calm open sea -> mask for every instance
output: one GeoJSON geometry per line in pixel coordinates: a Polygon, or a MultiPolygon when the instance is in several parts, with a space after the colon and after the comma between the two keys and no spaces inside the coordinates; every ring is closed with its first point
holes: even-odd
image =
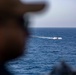
{"type": "Polygon", "coordinates": [[[27,51],[29,52],[17,60],[13,62],[10,62],[10,64],[8,64],[8,67],[13,70],[12,73],[13,71],[15,75],[43,75],[49,73],[54,65],[58,63],[62,60],[65,60],[70,66],[75,67],[76,67],[76,28],[32,28],[31,30],[30,28],[31,34],[31,35],[27,44],[27,51]],[[56,39],[56,37],[60,37],[63,39],[56,39]]]}

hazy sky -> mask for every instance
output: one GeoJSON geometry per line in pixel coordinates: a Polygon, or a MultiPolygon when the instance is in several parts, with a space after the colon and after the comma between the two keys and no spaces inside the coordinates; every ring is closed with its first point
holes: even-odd
{"type": "MultiPolygon", "coordinates": [[[[76,0],[47,0],[45,1],[49,3],[49,6],[47,10],[45,11],[47,12],[45,12],[40,15],[31,15],[31,18],[32,24],[29,26],[34,27],[76,27],[76,0]]],[[[38,1],[36,0],[27,0],[30,1],[38,1]]],[[[42,0],[37,0],[40,1],[42,0]]],[[[24,1],[26,0],[22,0],[24,1]]]]}

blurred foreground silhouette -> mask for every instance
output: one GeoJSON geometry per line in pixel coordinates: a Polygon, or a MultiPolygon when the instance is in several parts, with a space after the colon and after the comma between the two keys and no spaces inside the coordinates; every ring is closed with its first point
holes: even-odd
{"type": "Polygon", "coordinates": [[[22,55],[23,55],[25,49],[25,45],[26,45],[29,34],[28,29],[28,23],[29,25],[28,21],[28,17],[25,17],[24,19],[24,14],[27,14],[29,12],[38,12],[42,10],[45,6],[45,3],[27,4],[26,3],[24,4],[19,1],[21,0],[0,0],[0,75],[11,75],[11,74],[7,69],[5,65],[7,62],[17,58],[21,56],[22,55]]]}
{"type": "Polygon", "coordinates": [[[60,65],[56,67],[57,66],[53,67],[52,72],[48,75],[76,75],[76,71],[72,71],[74,70],[67,64],[63,61],[63,63],[62,61],[60,65]]]}

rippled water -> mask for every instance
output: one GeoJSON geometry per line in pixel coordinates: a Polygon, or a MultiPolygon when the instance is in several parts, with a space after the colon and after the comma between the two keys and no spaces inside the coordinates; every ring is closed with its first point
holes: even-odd
{"type": "Polygon", "coordinates": [[[13,71],[12,72],[16,75],[43,75],[49,73],[54,65],[58,63],[62,60],[64,60],[69,64],[74,67],[76,67],[76,29],[74,28],[37,28],[29,30],[31,31],[31,35],[35,36],[50,37],[60,37],[64,38],[62,40],[46,39],[47,38],[43,39],[45,38],[32,37],[30,36],[27,46],[27,51],[29,52],[17,60],[13,62],[10,62],[10,64],[8,64],[8,66],[11,70],[12,67],[13,71]]]}

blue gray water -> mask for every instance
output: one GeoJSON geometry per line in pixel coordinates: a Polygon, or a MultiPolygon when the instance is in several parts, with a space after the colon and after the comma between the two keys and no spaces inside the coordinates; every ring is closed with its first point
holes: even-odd
{"type": "Polygon", "coordinates": [[[16,75],[43,75],[49,73],[54,65],[59,63],[60,61],[64,60],[71,66],[75,68],[76,66],[76,28],[35,28],[30,30],[31,31],[31,35],[35,36],[52,37],[60,37],[64,38],[61,40],[56,40],[43,38],[33,37],[30,36],[29,40],[27,44],[27,52],[28,50],[27,54],[23,54],[25,55],[23,56],[17,60],[13,62],[10,62],[10,64],[8,64],[9,69],[10,67],[10,72],[12,68],[12,72],[16,75]]]}

